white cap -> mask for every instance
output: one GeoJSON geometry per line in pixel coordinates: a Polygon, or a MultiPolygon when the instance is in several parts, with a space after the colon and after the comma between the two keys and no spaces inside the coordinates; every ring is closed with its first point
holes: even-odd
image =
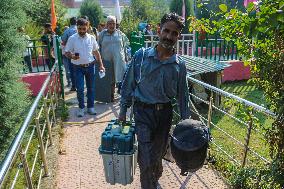
{"type": "Polygon", "coordinates": [[[112,21],[116,22],[116,17],[111,15],[110,15],[108,16],[107,17],[107,22],[112,21]]]}

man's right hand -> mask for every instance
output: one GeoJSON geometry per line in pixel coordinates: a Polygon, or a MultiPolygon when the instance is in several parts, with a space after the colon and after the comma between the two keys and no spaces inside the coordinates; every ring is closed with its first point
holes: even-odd
{"type": "Polygon", "coordinates": [[[122,122],[126,122],[126,116],[123,116],[119,115],[118,117],[118,121],[122,122]]]}
{"type": "Polygon", "coordinates": [[[81,57],[80,56],[72,55],[72,58],[70,59],[77,60],[81,57]]]}

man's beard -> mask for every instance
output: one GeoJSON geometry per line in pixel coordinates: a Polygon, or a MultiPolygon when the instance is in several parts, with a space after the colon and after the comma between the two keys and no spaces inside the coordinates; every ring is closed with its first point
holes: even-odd
{"type": "Polygon", "coordinates": [[[115,30],[115,28],[109,28],[108,31],[110,32],[114,32],[115,30]]]}
{"type": "Polygon", "coordinates": [[[81,37],[84,37],[86,34],[86,32],[83,33],[79,32],[78,32],[81,37]]]}
{"type": "Polygon", "coordinates": [[[160,39],[159,43],[163,48],[172,50],[173,48],[174,50],[175,43],[173,41],[166,39],[160,39]]]}

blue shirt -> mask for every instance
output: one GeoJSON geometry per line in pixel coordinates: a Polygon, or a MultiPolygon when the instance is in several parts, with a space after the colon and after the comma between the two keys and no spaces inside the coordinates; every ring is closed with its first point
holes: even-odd
{"type": "Polygon", "coordinates": [[[177,97],[180,110],[181,118],[186,120],[189,116],[188,97],[188,90],[186,76],[186,68],[184,62],[180,60],[176,54],[165,60],[161,61],[158,59],[157,52],[156,48],[152,48],[144,49],[143,48],[136,52],[133,58],[126,71],[124,79],[122,83],[121,94],[120,107],[121,105],[120,115],[125,116],[127,108],[131,106],[133,98],[139,101],[150,104],[162,103],[166,103],[171,101],[177,97]]]}
{"type": "Polygon", "coordinates": [[[76,33],[77,33],[77,26],[76,25],[72,25],[66,30],[65,30],[61,38],[64,43],[66,44],[69,37],[76,33]]]}

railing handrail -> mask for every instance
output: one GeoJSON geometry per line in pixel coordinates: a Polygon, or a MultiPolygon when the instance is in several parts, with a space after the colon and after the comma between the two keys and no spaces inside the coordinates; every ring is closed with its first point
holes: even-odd
{"type": "MultiPolygon", "coordinates": [[[[187,55],[200,57],[204,57],[207,59],[212,59],[221,61],[222,60],[237,60],[239,56],[238,51],[236,44],[232,41],[228,41],[216,35],[214,36],[210,36],[206,35],[204,39],[199,39],[198,35],[198,31],[194,34],[190,33],[191,34],[181,34],[181,35],[176,44],[176,48],[178,49],[177,54],[187,55]]],[[[144,41],[144,45],[145,47],[149,47],[155,45],[159,41],[156,33],[152,35],[144,35],[143,37],[144,41]]]]}
{"type": "Polygon", "coordinates": [[[52,75],[57,65],[58,61],[56,61],[54,65],[44,83],[41,89],[33,103],[24,122],[21,127],[13,141],[4,159],[1,164],[0,171],[0,187],[1,187],[5,178],[6,174],[10,168],[17,153],[21,143],[26,130],[27,130],[28,127],[34,113],[49,83],[52,75]]]}
{"type": "MultiPolygon", "coordinates": [[[[152,34],[154,35],[143,35],[146,37],[151,37],[151,36],[155,37],[159,36],[156,34],[152,34]]],[[[181,37],[185,36],[183,37],[188,36],[193,36],[193,34],[181,34],[181,37]]]]}
{"type": "Polygon", "coordinates": [[[195,79],[194,78],[189,76],[188,79],[202,86],[215,92],[223,95],[234,99],[241,103],[245,103],[244,104],[251,107],[268,115],[274,118],[276,117],[276,114],[271,111],[268,109],[264,107],[258,105],[254,103],[244,99],[235,95],[222,90],[216,87],[210,85],[199,80],[195,79]]]}

